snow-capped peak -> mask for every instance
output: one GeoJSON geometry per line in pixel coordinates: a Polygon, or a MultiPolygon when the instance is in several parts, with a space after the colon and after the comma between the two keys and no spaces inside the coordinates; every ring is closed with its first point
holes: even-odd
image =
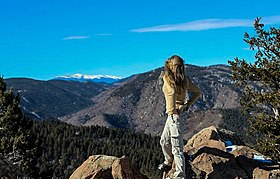
{"type": "Polygon", "coordinates": [[[93,75],[81,74],[77,73],[77,74],[70,75],[58,76],[54,79],[60,80],[77,81],[83,82],[84,81],[102,82],[109,83],[113,83],[123,78],[121,77],[109,75],[93,75]]]}
{"type": "Polygon", "coordinates": [[[93,79],[108,78],[114,79],[118,80],[123,78],[121,77],[109,75],[92,75],[82,74],[76,73],[78,74],[69,75],[59,76],[55,78],[74,78],[81,79],[79,78],[89,79],[93,79]]]}

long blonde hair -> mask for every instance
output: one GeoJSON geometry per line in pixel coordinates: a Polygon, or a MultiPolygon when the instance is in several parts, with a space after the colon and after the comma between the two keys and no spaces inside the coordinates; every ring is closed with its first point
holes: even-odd
{"type": "Polygon", "coordinates": [[[165,74],[167,78],[166,78],[169,85],[174,88],[176,92],[184,91],[187,87],[187,81],[185,73],[184,61],[181,57],[177,55],[173,55],[172,57],[168,58],[165,62],[165,74]]]}

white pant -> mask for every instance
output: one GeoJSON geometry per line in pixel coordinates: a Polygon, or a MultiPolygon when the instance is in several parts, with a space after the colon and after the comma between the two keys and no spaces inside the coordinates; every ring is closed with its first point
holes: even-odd
{"type": "Polygon", "coordinates": [[[174,159],[174,161],[176,166],[176,170],[174,174],[174,179],[181,179],[186,178],[185,171],[185,159],[183,151],[183,135],[182,133],[184,128],[185,122],[176,114],[172,114],[174,115],[168,115],[165,126],[163,132],[161,136],[160,142],[165,159],[165,163],[168,164],[172,164],[174,159]]]}

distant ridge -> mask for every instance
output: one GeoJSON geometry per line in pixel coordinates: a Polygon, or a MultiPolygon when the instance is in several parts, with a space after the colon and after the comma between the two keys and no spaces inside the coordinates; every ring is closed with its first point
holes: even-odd
{"type": "Polygon", "coordinates": [[[108,75],[96,75],[78,74],[74,74],[72,75],[67,75],[55,77],[54,80],[74,81],[83,82],[89,81],[99,83],[104,83],[111,84],[116,82],[124,78],[116,76],[108,75]]]}
{"type": "MultiPolygon", "coordinates": [[[[25,113],[29,114],[33,117],[43,119],[49,119],[52,117],[77,126],[84,125],[86,126],[95,125],[118,128],[125,128],[154,135],[159,135],[162,130],[166,116],[165,111],[165,102],[162,90],[162,82],[159,77],[164,68],[160,68],[146,72],[130,76],[111,84],[90,82],[88,81],[82,82],[67,80],[54,80],[42,81],[29,79],[7,79],[8,87],[13,87],[14,91],[18,92],[21,98],[21,107],[25,113]]],[[[193,82],[199,86],[202,91],[202,95],[194,105],[190,108],[189,113],[181,117],[188,118],[188,132],[186,138],[210,124],[215,126],[219,125],[224,115],[223,111],[229,109],[233,110],[239,107],[239,98],[241,94],[240,89],[235,86],[234,82],[231,78],[232,74],[229,66],[221,65],[216,65],[203,67],[192,65],[185,65],[186,72],[193,82]]]]}
{"type": "Polygon", "coordinates": [[[45,81],[26,78],[10,78],[6,79],[7,85],[7,89],[12,88],[14,92],[19,94],[21,99],[20,104],[22,110],[25,115],[32,118],[39,119],[50,119],[55,118],[77,112],[81,110],[94,104],[94,102],[90,99],[111,87],[112,85],[107,84],[103,83],[85,82],[70,81],[62,80],[51,80],[45,81]]]}

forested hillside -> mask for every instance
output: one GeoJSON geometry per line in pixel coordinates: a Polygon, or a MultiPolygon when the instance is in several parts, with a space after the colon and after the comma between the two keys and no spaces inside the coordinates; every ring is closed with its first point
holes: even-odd
{"type": "Polygon", "coordinates": [[[137,166],[141,172],[147,175],[151,178],[160,178],[160,173],[157,169],[158,164],[163,161],[162,152],[159,143],[159,137],[154,137],[141,133],[135,133],[122,129],[110,129],[103,127],[96,126],[86,127],[79,127],[71,125],[58,121],[34,121],[33,131],[38,134],[40,141],[41,156],[38,161],[39,165],[38,171],[40,177],[49,178],[68,178],[78,166],[82,164],[89,156],[99,154],[111,155],[121,157],[124,155],[129,157],[133,165],[137,166]]]}

